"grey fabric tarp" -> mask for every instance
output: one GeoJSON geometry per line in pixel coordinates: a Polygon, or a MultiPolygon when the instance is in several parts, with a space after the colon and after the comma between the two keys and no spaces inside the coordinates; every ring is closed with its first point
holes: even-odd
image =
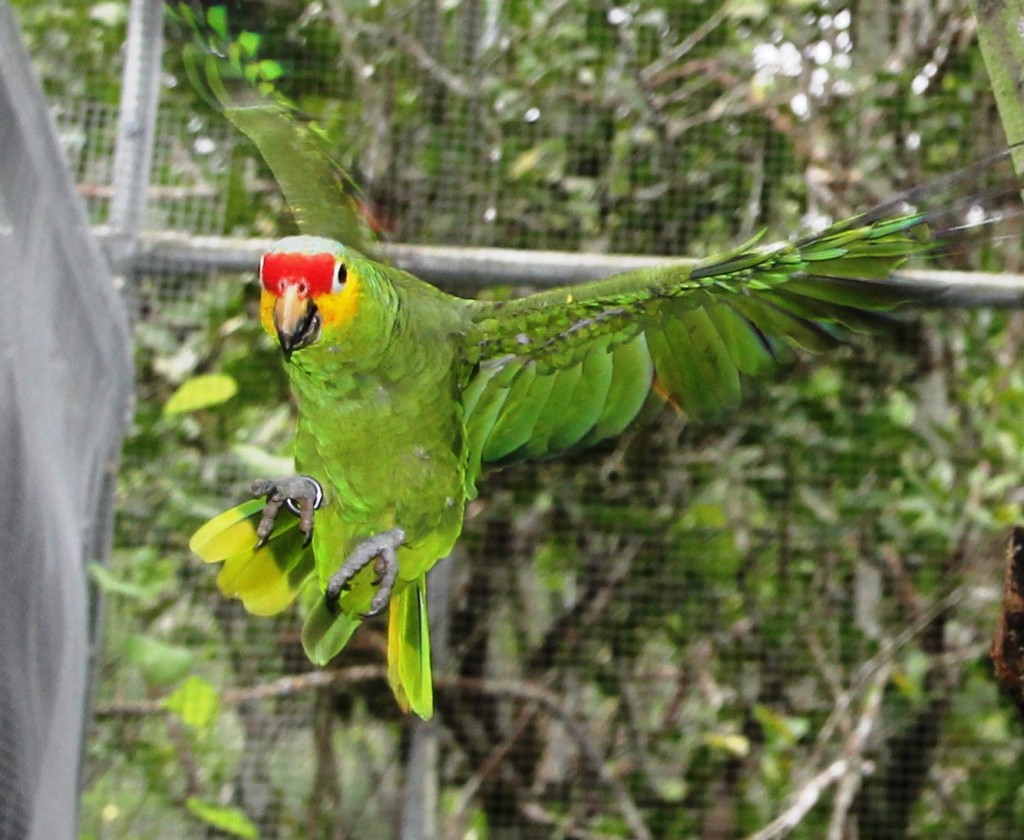
{"type": "Polygon", "coordinates": [[[87,562],[102,559],[109,545],[114,472],[129,406],[132,381],[129,330],[124,309],[73,188],[41,90],[19,38],[10,5],[0,0],[0,287],[4,306],[0,318],[0,481],[3,487],[0,529],[0,838],[62,839],[75,837],[80,759],[88,702],[88,679],[94,630],[87,599],[87,562]]]}

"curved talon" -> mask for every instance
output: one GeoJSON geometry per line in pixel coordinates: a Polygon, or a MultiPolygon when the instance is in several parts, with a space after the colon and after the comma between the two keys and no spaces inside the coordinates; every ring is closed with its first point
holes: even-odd
{"type": "Polygon", "coordinates": [[[294,475],[282,478],[266,480],[258,479],[251,484],[250,490],[253,495],[266,495],[267,502],[256,531],[259,538],[256,546],[257,550],[266,544],[282,507],[287,506],[289,510],[300,518],[299,529],[304,535],[303,546],[308,546],[312,538],[314,511],[320,508],[323,502],[324,495],[321,485],[309,475],[294,475]]]}
{"type": "Polygon", "coordinates": [[[369,618],[381,612],[388,604],[397,578],[398,564],[394,549],[386,549],[378,556],[375,566],[375,570],[378,575],[377,582],[379,587],[372,600],[369,609],[361,615],[365,618],[369,618]]]}
{"type": "Polygon", "coordinates": [[[368,610],[361,615],[366,619],[379,613],[389,602],[398,572],[397,548],[404,543],[404,531],[398,527],[371,537],[362,542],[350,555],[345,562],[329,579],[325,593],[325,599],[329,608],[336,609],[338,600],[342,592],[349,589],[351,579],[372,561],[376,561],[375,569],[379,578],[374,582],[379,585],[368,610]]]}

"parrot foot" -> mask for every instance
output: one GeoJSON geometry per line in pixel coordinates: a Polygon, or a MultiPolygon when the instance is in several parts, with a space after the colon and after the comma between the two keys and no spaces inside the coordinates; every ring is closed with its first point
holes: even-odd
{"type": "Polygon", "coordinates": [[[388,604],[398,573],[398,565],[396,549],[404,543],[405,537],[402,528],[394,528],[388,531],[377,534],[367,539],[356,548],[341,567],[331,576],[326,587],[325,598],[329,607],[334,609],[343,590],[348,589],[350,580],[371,562],[375,560],[375,570],[378,577],[374,582],[379,587],[363,617],[368,618],[378,614],[388,604]]]}
{"type": "Polygon", "coordinates": [[[299,528],[304,536],[303,546],[308,545],[312,538],[314,511],[322,506],[324,494],[320,483],[308,475],[294,475],[281,478],[265,480],[259,479],[252,483],[250,491],[254,496],[265,495],[268,501],[256,530],[258,538],[257,549],[263,546],[269,537],[281,508],[286,505],[290,511],[300,518],[299,528]]]}

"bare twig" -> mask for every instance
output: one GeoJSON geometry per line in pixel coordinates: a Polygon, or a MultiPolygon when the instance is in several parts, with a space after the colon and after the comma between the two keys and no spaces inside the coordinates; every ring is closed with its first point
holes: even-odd
{"type": "Polygon", "coordinates": [[[690,52],[725,20],[733,10],[731,2],[725,2],[701,24],[684,39],[674,46],[669,48],[656,60],[642,69],[639,74],[640,79],[645,83],[658,82],[657,78],[678,61],[690,52]]]}
{"type": "Polygon", "coordinates": [[[203,792],[203,787],[200,781],[200,774],[199,767],[194,754],[183,724],[179,718],[171,717],[166,721],[168,735],[177,756],[179,765],[182,769],[185,778],[186,796],[200,796],[203,792]]]}
{"type": "MultiPolygon", "coordinates": [[[[244,688],[226,689],[219,695],[222,706],[233,707],[249,701],[269,699],[299,694],[330,686],[334,687],[377,679],[386,679],[386,670],[380,666],[354,666],[346,669],[317,671],[277,679],[270,682],[244,688]]],[[[100,720],[165,714],[167,710],[161,699],[106,704],[95,709],[95,717],[100,720]]]]}
{"type": "Polygon", "coordinates": [[[561,723],[592,771],[611,793],[622,816],[630,830],[632,837],[645,840],[651,836],[638,807],[623,785],[605,767],[600,753],[569,711],[562,706],[556,694],[539,685],[521,682],[483,679],[458,678],[442,681],[465,690],[512,698],[537,704],[561,723]]]}
{"type": "Polygon", "coordinates": [[[451,816],[447,823],[445,837],[462,837],[465,833],[464,822],[475,797],[486,780],[498,767],[501,762],[529,726],[535,713],[523,708],[517,717],[516,722],[509,734],[497,744],[480,764],[478,768],[460,789],[458,803],[453,807],[451,816]]]}
{"type": "MultiPolygon", "coordinates": [[[[439,689],[454,689],[536,704],[561,723],[594,774],[608,790],[634,838],[646,840],[651,837],[640,810],[624,786],[605,766],[600,752],[569,710],[564,708],[557,694],[541,686],[527,682],[438,676],[433,680],[439,689]]],[[[380,666],[355,666],[347,669],[319,671],[278,679],[266,684],[224,691],[221,696],[222,706],[235,706],[243,702],[298,694],[330,686],[337,687],[386,677],[385,669],[380,666]]],[[[160,700],[108,704],[97,709],[96,719],[106,719],[164,714],[168,711],[160,700]]]]}
{"type": "Polygon", "coordinates": [[[848,762],[844,757],[834,761],[821,771],[814,775],[793,798],[792,804],[781,814],[761,830],[749,836],[746,840],[772,840],[783,837],[799,825],[809,811],[816,805],[823,793],[847,771],[848,762]]]}
{"type": "MultiPolygon", "coordinates": [[[[370,34],[380,40],[391,40],[416,63],[420,70],[427,74],[433,80],[441,84],[454,95],[469,99],[478,95],[478,85],[471,80],[459,75],[432,56],[427,48],[414,39],[390,27],[384,27],[368,21],[345,17],[339,18],[336,13],[336,20],[340,19],[344,20],[344,25],[356,31],[370,34]]],[[[344,8],[338,4],[331,4],[335,11],[344,8]]]]}
{"type": "Polygon", "coordinates": [[[891,661],[877,671],[868,692],[863,711],[858,719],[857,724],[844,746],[844,756],[849,762],[849,770],[839,780],[829,827],[828,840],[843,840],[845,822],[864,774],[871,768],[863,758],[870,734],[879,719],[884,691],[892,670],[891,661]]]}
{"type": "Polygon", "coordinates": [[[891,672],[891,662],[886,662],[876,670],[866,696],[863,709],[855,727],[843,746],[842,755],[813,776],[792,798],[790,806],[762,829],[749,836],[746,840],[773,840],[784,837],[798,826],[827,790],[834,784],[838,786],[828,838],[842,838],[842,827],[862,777],[869,767],[863,756],[868,744],[868,738],[878,719],[885,687],[891,672]]]}

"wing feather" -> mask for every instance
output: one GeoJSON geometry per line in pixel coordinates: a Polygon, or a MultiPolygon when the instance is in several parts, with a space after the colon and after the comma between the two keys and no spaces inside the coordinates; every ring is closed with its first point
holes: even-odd
{"type": "Polygon", "coordinates": [[[741,394],[739,374],[723,337],[705,309],[673,306],[674,301],[662,307],[657,322],[647,331],[659,383],[675,403],[691,414],[704,417],[715,417],[738,403],[741,394]]]}
{"type": "Polygon", "coordinates": [[[576,444],[594,427],[602,409],[606,403],[612,380],[613,361],[606,342],[598,342],[586,355],[580,365],[570,369],[577,372],[571,391],[566,387],[567,397],[556,415],[557,420],[551,433],[544,443],[543,451],[561,451],[576,444]]]}
{"type": "Polygon", "coordinates": [[[612,377],[607,394],[592,430],[580,441],[580,445],[588,445],[620,433],[635,419],[648,399],[654,374],[653,365],[645,336],[641,334],[630,341],[612,348],[609,353],[612,363],[612,377]]]}
{"type": "Polygon", "coordinates": [[[512,301],[476,303],[464,355],[476,365],[463,397],[470,454],[469,483],[473,484],[483,468],[552,454],[618,434],[643,411],[654,389],[691,418],[715,418],[736,407],[742,398],[744,378],[766,376],[789,346],[820,353],[835,348],[851,332],[868,332],[890,320],[883,314],[917,293],[889,277],[902,263],[928,247],[920,232],[928,216],[918,212],[851,220],[796,242],[764,246],[755,239],[713,259],[681,261],[567,288],[547,291],[512,301]]]}
{"type": "Polygon", "coordinates": [[[485,442],[483,451],[485,460],[498,463],[526,444],[532,434],[550,393],[558,379],[549,371],[541,373],[537,364],[528,364],[523,367],[509,388],[509,394],[504,406],[485,442]]]}
{"type": "Polygon", "coordinates": [[[242,600],[247,612],[258,615],[272,615],[284,609],[293,599],[312,574],[314,566],[312,552],[304,543],[304,536],[298,528],[299,518],[286,515],[279,516],[267,540],[260,546],[256,530],[266,503],[264,499],[252,499],[214,517],[195,532],[189,543],[191,550],[207,563],[224,563],[217,577],[217,586],[224,595],[242,600]]]}

